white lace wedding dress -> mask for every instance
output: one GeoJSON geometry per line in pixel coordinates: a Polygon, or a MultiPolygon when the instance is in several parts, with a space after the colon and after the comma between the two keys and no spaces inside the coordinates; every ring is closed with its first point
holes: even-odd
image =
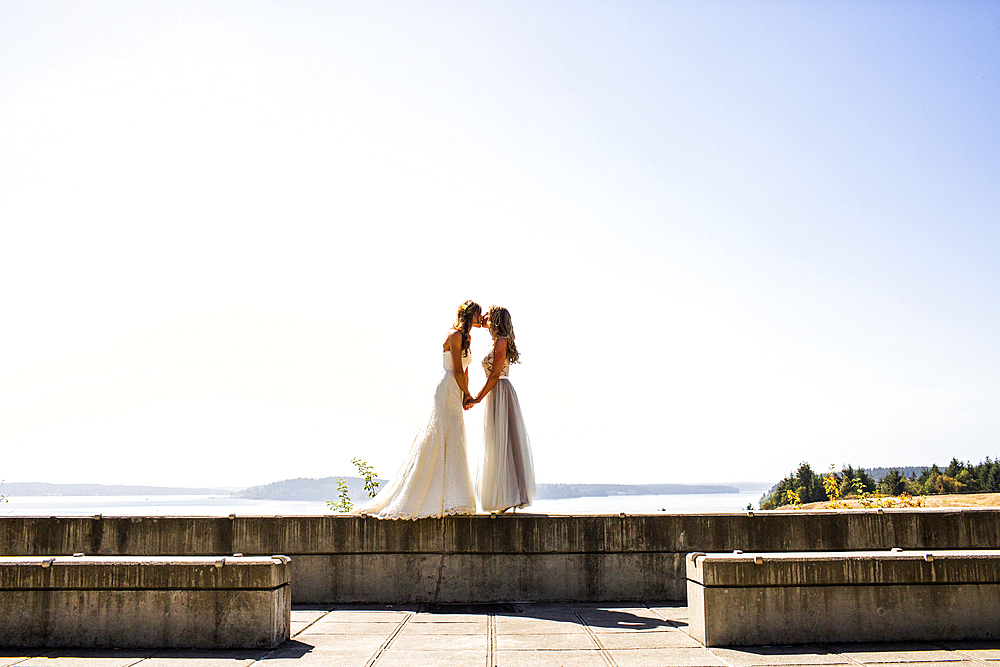
{"type": "MultiPolygon", "coordinates": [[[[531,503],[536,493],[532,454],[516,393],[508,378],[510,365],[508,360],[500,373],[500,378],[485,399],[486,408],[484,416],[484,452],[477,479],[477,492],[483,511],[501,511],[513,507],[524,507],[531,503]]],[[[492,372],[495,352],[491,350],[482,363],[487,376],[492,372]]]]}
{"type": "MultiPolygon", "coordinates": [[[[444,352],[444,373],[436,389],[433,407],[428,421],[416,437],[404,461],[391,481],[369,503],[357,508],[354,512],[382,518],[413,519],[458,514],[475,514],[476,504],[468,463],[462,394],[454,376],[451,352],[444,352]]],[[[467,349],[462,358],[463,370],[467,367],[471,358],[467,349]]]]}

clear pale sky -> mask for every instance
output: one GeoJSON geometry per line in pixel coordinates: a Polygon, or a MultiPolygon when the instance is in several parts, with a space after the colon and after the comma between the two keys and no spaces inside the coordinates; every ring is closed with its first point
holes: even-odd
{"type": "MultiPolygon", "coordinates": [[[[246,486],[292,477],[348,474],[355,455],[390,477],[427,414],[441,367],[441,345],[461,300],[508,306],[524,362],[513,370],[541,482],[684,482],[779,479],[805,459],[815,467],[913,465],[1000,456],[1000,4],[993,2],[32,2],[0,3],[0,478],[10,481],[246,486]]],[[[473,467],[481,446],[481,413],[466,417],[473,467]]],[[[488,352],[489,334],[476,332],[475,358],[488,352]]]]}

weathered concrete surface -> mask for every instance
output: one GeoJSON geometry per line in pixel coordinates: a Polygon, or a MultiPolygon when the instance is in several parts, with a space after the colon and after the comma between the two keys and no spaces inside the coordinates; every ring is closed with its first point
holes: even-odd
{"type": "Polygon", "coordinates": [[[0,517],[0,555],[55,555],[79,552],[98,555],[286,554],[293,557],[291,567],[292,593],[296,603],[398,603],[532,600],[537,601],[622,601],[640,599],[683,600],[686,594],[684,558],[688,552],[764,551],[768,552],[891,549],[988,549],[1000,544],[1000,509],[903,509],[830,512],[774,512],[614,516],[482,515],[413,521],[390,521],[354,516],[208,517],[0,517]]]}
{"type": "Polygon", "coordinates": [[[773,667],[796,665],[824,665],[898,667],[987,667],[1000,661],[1000,642],[985,643],[951,642],[944,643],[870,644],[736,648],[705,648],[687,634],[687,609],[683,606],[635,602],[624,604],[520,604],[423,607],[419,606],[314,608],[298,607],[292,610],[292,639],[273,650],[205,651],[167,650],[127,650],[111,651],[42,649],[0,653],[0,667],[82,667],[376,667],[443,665],[450,667],[652,667],[674,666],[773,667]]]}
{"type": "Polygon", "coordinates": [[[288,559],[284,557],[69,557],[0,557],[0,647],[109,647],[242,648],[272,647],[290,638],[290,596],[288,559]]]}
{"type": "Polygon", "coordinates": [[[682,576],[683,554],[667,553],[523,554],[376,554],[295,556],[292,565],[294,602],[330,601],[331,593],[340,601],[374,600],[397,603],[440,602],[444,603],[495,602],[518,600],[572,601],[599,600],[611,601],[629,599],[629,593],[641,588],[653,599],[683,599],[685,592],[682,576]]]}
{"type": "Polygon", "coordinates": [[[707,646],[742,646],[874,641],[1000,640],[1000,550],[974,551],[935,551],[889,552],[689,554],[686,564],[691,635],[707,646]]]}

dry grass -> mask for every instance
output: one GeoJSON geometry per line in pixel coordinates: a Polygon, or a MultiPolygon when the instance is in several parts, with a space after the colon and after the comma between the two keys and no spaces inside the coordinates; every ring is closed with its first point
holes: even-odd
{"type": "MultiPolygon", "coordinates": [[[[1000,493],[979,493],[975,494],[956,494],[942,495],[920,496],[923,500],[925,507],[1000,507],[1000,493]]],[[[803,504],[800,509],[809,510],[827,509],[828,501],[803,504]]],[[[862,507],[856,498],[846,498],[841,500],[852,509],[862,507]]],[[[789,505],[780,509],[790,509],[789,505]]]]}

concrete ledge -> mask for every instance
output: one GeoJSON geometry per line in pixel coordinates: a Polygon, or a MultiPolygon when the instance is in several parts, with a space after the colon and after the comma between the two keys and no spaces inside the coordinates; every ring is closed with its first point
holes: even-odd
{"type": "Polygon", "coordinates": [[[204,648],[272,648],[290,637],[290,596],[288,558],[284,557],[70,557],[0,557],[0,647],[204,648]]]}
{"type": "Polygon", "coordinates": [[[880,641],[1000,640],[1000,550],[982,551],[892,551],[886,552],[689,554],[686,563],[690,634],[707,646],[742,646],[880,641]]]}
{"type": "Polygon", "coordinates": [[[686,592],[684,557],[688,552],[809,552],[890,549],[993,549],[1000,543],[1000,511],[993,509],[945,509],[852,510],[833,512],[780,511],[703,514],[605,515],[569,516],[522,514],[460,516],[412,521],[394,521],[352,516],[112,517],[0,517],[0,553],[20,556],[82,553],[113,556],[283,553],[290,556],[292,595],[297,603],[405,603],[521,601],[552,602],[583,601],[685,600],[686,592]]]}
{"type": "Polygon", "coordinates": [[[851,510],[833,512],[777,511],[748,513],[561,516],[520,514],[460,516],[412,521],[396,521],[350,516],[132,517],[0,517],[0,552],[10,555],[32,555],[84,553],[98,555],[127,555],[272,554],[474,553],[491,554],[656,552],[795,551],[857,550],[900,547],[906,549],[988,549],[1000,544],[1000,510],[990,508],[851,510]]]}

